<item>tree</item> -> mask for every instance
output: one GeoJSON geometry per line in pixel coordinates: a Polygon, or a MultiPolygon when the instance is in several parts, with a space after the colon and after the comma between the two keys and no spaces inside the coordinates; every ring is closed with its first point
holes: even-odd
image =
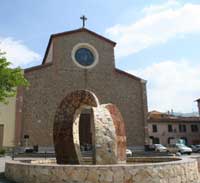
{"type": "Polygon", "coordinates": [[[24,77],[22,69],[18,67],[19,68],[11,68],[9,67],[11,64],[6,58],[4,55],[6,54],[2,52],[1,51],[0,49],[0,102],[6,103],[8,102],[7,99],[9,97],[15,96],[16,95],[17,87],[20,86],[28,86],[28,82],[24,77]]]}

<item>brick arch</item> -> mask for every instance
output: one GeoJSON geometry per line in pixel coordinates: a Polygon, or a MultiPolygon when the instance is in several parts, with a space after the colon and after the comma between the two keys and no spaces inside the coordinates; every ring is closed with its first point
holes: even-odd
{"type": "Polygon", "coordinates": [[[53,131],[53,137],[55,149],[57,163],[60,164],[77,164],[81,163],[80,148],[78,147],[79,143],[79,136],[75,133],[77,128],[74,127],[74,121],[78,120],[80,115],[82,107],[95,107],[99,106],[99,102],[97,96],[96,98],[95,94],[89,91],[85,90],[78,90],[68,94],[62,101],[57,110],[55,115],[53,131]]]}

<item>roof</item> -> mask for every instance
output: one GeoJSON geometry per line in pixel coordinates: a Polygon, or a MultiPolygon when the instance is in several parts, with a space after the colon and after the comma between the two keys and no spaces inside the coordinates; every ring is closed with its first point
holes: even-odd
{"type": "Polygon", "coordinates": [[[169,122],[167,123],[171,122],[175,123],[176,122],[182,123],[183,122],[200,122],[200,117],[195,116],[187,117],[180,116],[176,116],[172,114],[165,113],[159,112],[154,110],[154,111],[149,112],[148,115],[147,121],[152,123],[157,122],[166,122],[164,123],[169,122]]]}
{"type": "Polygon", "coordinates": [[[50,47],[52,39],[56,37],[64,36],[65,35],[73,34],[82,32],[86,32],[93,35],[94,36],[111,44],[114,46],[116,45],[116,42],[113,41],[98,34],[88,29],[84,28],[79,28],[81,29],[74,29],[76,30],[62,32],[60,33],[52,34],[50,37],[46,51],[42,62],[43,65],[45,61],[50,47]]]}
{"type": "Polygon", "coordinates": [[[149,114],[165,114],[165,113],[154,110],[152,111],[150,111],[149,114]]]}
{"type": "Polygon", "coordinates": [[[51,37],[56,37],[66,35],[77,33],[82,32],[87,32],[95,36],[96,37],[101,39],[107,42],[112,44],[114,47],[116,44],[117,43],[107,38],[103,37],[103,36],[96,33],[88,29],[84,28],[79,28],[81,29],[74,29],[76,30],[62,32],[60,33],[52,34],[51,37]]]}
{"type": "Polygon", "coordinates": [[[168,117],[172,116],[170,114],[161,112],[154,110],[149,112],[148,113],[148,119],[152,118],[155,119],[159,119],[168,117]]]}
{"type": "Polygon", "coordinates": [[[120,74],[124,75],[132,79],[133,79],[141,81],[145,81],[146,83],[146,81],[138,77],[126,72],[119,69],[115,68],[115,72],[119,73],[120,74]]]}
{"type": "Polygon", "coordinates": [[[148,119],[147,121],[152,123],[157,122],[166,122],[164,123],[168,122],[172,122],[174,123],[176,122],[183,123],[187,122],[185,123],[198,122],[200,123],[200,117],[183,117],[169,116],[170,117],[156,118],[148,118],[148,119]]]}
{"type": "Polygon", "coordinates": [[[48,67],[52,65],[52,63],[46,63],[46,64],[34,66],[29,68],[24,69],[24,73],[27,73],[33,71],[42,69],[48,67]]]}

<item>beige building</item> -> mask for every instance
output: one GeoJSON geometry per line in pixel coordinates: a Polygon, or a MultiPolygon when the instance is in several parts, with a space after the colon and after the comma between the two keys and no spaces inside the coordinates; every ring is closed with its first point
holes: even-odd
{"type": "Polygon", "coordinates": [[[147,121],[148,121],[149,136],[153,144],[160,143],[166,145],[173,141],[177,139],[181,139],[185,140],[185,143],[189,145],[194,144],[200,144],[200,117],[179,117],[156,111],[153,111],[149,113],[147,121]]]}
{"type": "Polygon", "coordinates": [[[2,148],[13,147],[15,143],[15,120],[16,98],[15,97],[8,99],[9,103],[7,104],[0,103],[0,149],[2,148]]]}

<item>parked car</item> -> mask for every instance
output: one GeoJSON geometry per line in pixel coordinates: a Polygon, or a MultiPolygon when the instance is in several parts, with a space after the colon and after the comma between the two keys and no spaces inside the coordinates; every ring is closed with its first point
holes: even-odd
{"type": "Polygon", "coordinates": [[[151,145],[145,145],[144,148],[145,146],[145,151],[154,151],[155,149],[155,145],[154,147],[152,143],[151,145]]]}
{"type": "Polygon", "coordinates": [[[126,149],[126,156],[128,157],[132,157],[132,151],[130,149],[126,149]]]}
{"type": "Polygon", "coordinates": [[[155,151],[158,152],[167,152],[167,148],[161,144],[154,144],[155,148],[155,151]]]}
{"type": "Polygon", "coordinates": [[[25,147],[24,150],[25,153],[33,153],[34,151],[33,147],[25,147]]]}
{"type": "Polygon", "coordinates": [[[189,146],[191,147],[193,152],[198,153],[200,152],[200,145],[193,145],[189,146]]]}
{"type": "Polygon", "coordinates": [[[191,148],[186,146],[187,145],[181,144],[171,144],[167,147],[167,151],[173,153],[178,153],[178,152],[182,154],[189,154],[189,156],[192,152],[192,149],[191,148]]]}

